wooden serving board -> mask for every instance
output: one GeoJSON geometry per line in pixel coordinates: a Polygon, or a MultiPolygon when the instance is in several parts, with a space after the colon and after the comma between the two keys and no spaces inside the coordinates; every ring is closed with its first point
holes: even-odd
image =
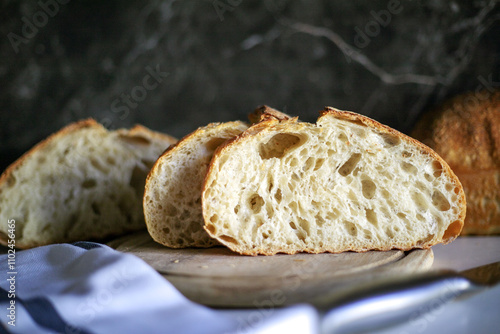
{"type": "Polygon", "coordinates": [[[147,232],[141,232],[112,241],[108,245],[119,251],[136,255],[154,268],[188,298],[196,302],[210,306],[229,307],[271,307],[311,301],[328,291],[344,289],[346,285],[383,276],[424,271],[431,267],[433,260],[432,250],[417,250],[406,252],[394,250],[385,252],[375,251],[361,253],[347,252],[339,254],[313,254],[303,253],[292,255],[280,254],[272,256],[245,256],[235,253],[224,247],[175,249],[168,248],[154,242],[147,232]]]}

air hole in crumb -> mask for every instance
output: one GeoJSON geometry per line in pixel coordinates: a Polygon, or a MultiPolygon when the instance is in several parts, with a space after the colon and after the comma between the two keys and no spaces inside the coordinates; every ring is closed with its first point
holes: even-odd
{"type": "Polygon", "coordinates": [[[317,159],[316,158],[316,162],[314,167],[314,171],[316,171],[321,168],[321,167],[324,163],[325,159],[321,158],[317,159]]]}
{"type": "Polygon", "coordinates": [[[335,209],[331,209],[333,210],[328,212],[327,211],[326,218],[331,221],[335,220],[339,217],[340,213],[339,210],[335,209]]]}
{"type": "Polygon", "coordinates": [[[15,175],[14,177],[12,174],[7,178],[7,187],[9,187],[9,188],[15,185],[16,181],[15,175]]]}
{"type": "Polygon", "coordinates": [[[169,234],[170,232],[170,228],[169,227],[165,227],[161,230],[166,234],[169,234]]]}
{"type": "Polygon", "coordinates": [[[353,223],[348,221],[344,221],[343,223],[346,230],[350,236],[355,237],[356,237],[358,233],[356,225],[353,223]]]}
{"type": "MultiPolygon", "coordinates": [[[[206,227],[206,229],[213,235],[217,234],[216,233],[216,229],[215,226],[211,224],[207,224],[206,227]]],[[[213,215],[210,220],[212,221],[213,215]]]]}
{"type": "Polygon", "coordinates": [[[362,155],[358,153],[354,153],[339,169],[338,171],[340,175],[345,176],[349,175],[354,169],[360,160],[362,155]]]}
{"type": "Polygon", "coordinates": [[[297,227],[294,222],[289,222],[290,227],[294,230],[297,230],[297,227]]]}
{"type": "Polygon", "coordinates": [[[312,157],[309,157],[306,161],[304,166],[304,170],[306,171],[312,168],[314,164],[314,160],[316,160],[312,157]]]}
{"type": "Polygon", "coordinates": [[[355,194],[352,190],[349,190],[348,196],[349,200],[350,200],[355,204],[359,203],[358,202],[358,200],[355,194]]]}
{"type": "Polygon", "coordinates": [[[365,138],[366,136],[366,131],[362,128],[354,127],[356,128],[352,128],[353,133],[354,133],[361,138],[365,138]]]}
{"type": "Polygon", "coordinates": [[[394,236],[394,235],[393,231],[387,228],[385,231],[385,233],[389,238],[393,238],[394,236]]]}
{"type": "Polygon", "coordinates": [[[442,174],[443,167],[440,162],[436,161],[434,161],[432,162],[433,176],[437,178],[438,177],[442,174]]]}
{"type": "Polygon", "coordinates": [[[310,235],[310,225],[308,221],[302,218],[298,217],[298,222],[301,228],[305,233],[306,235],[310,235]]]}
{"type": "Polygon", "coordinates": [[[421,193],[417,192],[413,192],[412,194],[412,198],[415,204],[419,210],[423,210],[423,211],[427,210],[429,206],[427,201],[423,195],[421,193]]]}
{"type": "Polygon", "coordinates": [[[378,222],[376,214],[374,210],[372,209],[365,209],[365,214],[367,219],[369,223],[375,226],[379,225],[378,224],[378,222]]]}
{"type": "Polygon", "coordinates": [[[447,229],[444,233],[442,238],[444,241],[448,241],[448,239],[453,238],[455,238],[460,232],[462,228],[462,222],[457,220],[450,224],[447,229]]]}
{"type": "Polygon", "coordinates": [[[92,179],[87,179],[82,182],[81,186],[86,189],[95,187],[97,184],[96,180],[92,179]]]}
{"type": "Polygon", "coordinates": [[[403,151],[402,153],[402,157],[405,158],[411,157],[412,155],[413,154],[407,151],[403,151]]]}
{"type": "Polygon", "coordinates": [[[390,199],[391,197],[389,191],[387,189],[383,189],[382,192],[382,196],[386,199],[390,199]]]}
{"type": "Polygon", "coordinates": [[[364,197],[368,199],[372,199],[374,196],[377,188],[375,184],[372,180],[367,179],[362,181],[362,192],[364,197]]]}
{"type": "Polygon", "coordinates": [[[106,162],[111,165],[113,165],[117,162],[116,161],[112,156],[109,156],[106,158],[106,162]]]}
{"type": "Polygon", "coordinates": [[[325,220],[322,216],[318,215],[316,215],[315,218],[316,224],[317,226],[321,226],[324,225],[325,221],[325,220]]]}
{"type": "Polygon", "coordinates": [[[250,208],[254,213],[256,213],[260,212],[261,209],[264,203],[264,202],[263,198],[259,195],[258,194],[254,194],[249,198],[249,202],[250,208]]]}
{"type": "Polygon", "coordinates": [[[205,145],[208,151],[215,151],[220,145],[226,141],[226,139],[224,138],[220,138],[216,137],[209,140],[205,145]]]}
{"type": "Polygon", "coordinates": [[[380,135],[382,138],[385,144],[385,145],[383,146],[390,147],[396,146],[400,144],[401,140],[400,138],[396,136],[391,134],[386,133],[380,135]]]}
{"type": "Polygon", "coordinates": [[[291,167],[297,167],[298,165],[298,159],[294,157],[293,157],[290,162],[289,165],[291,167]]]}
{"type": "Polygon", "coordinates": [[[238,243],[236,239],[232,237],[225,235],[221,235],[219,238],[228,243],[229,243],[237,245],[238,243]]]}
{"type": "Polygon", "coordinates": [[[293,148],[297,147],[300,143],[300,139],[297,135],[282,133],[274,135],[267,143],[260,145],[259,150],[260,157],[263,159],[278,158],[283,157],[286,152],[293,148]]]}
{"type": "Polygon", "coordinates": [[[177,215],[178,214],[178,210],[177,209],[173,204],[169,203],[167,203],[165,210],[165,214],[172,217],[177,215]]]}
{"type": "Polygon", "coordinates": [[[340,133],[342,134],[338,134],[340,135],[338,136],[339,140],[347,144],[348,143],[348,139],[346,135],[344,133],[340,133]]]}
{"type": "Polygon", "coordinates": [[[99,161],[94,157],[90,157],[90,162],[93,167],[102,172],[106,173],[109,171],[104,167],[103,167],[99,161]]]}
{"type": "Polygon", "coordinates": [[[272,180],[272,175],[269,175],[268,184],[268,192],[271,192],[272,188],[273,190],[274,185],[273,178],[272,180]]]}
{"type": "Polygon", "coordinates": [[[451,206],[449,202],[446,198],[440,191],[436,190],[432,195],[432,202],[433,204],[438,210],[443,211],[448,211],[451,207],[451,206]]]}
{"type": "Polygon", "coordinates": [[[424,174],[425,179],[429,182],[432,182],[433,180],[433,178],[427,173],[424,174]]]}
{"type": "Polygon", "coordinates": [[[410,174],[416,175],[418,171],[416,167],[412,164],[407,162],[402,162],[401,165],[403,171],[410,174]]]}
{"type": "Polygon", "coordinates": [[[277,202],[280,203],[282,199],[282,193],[279,187],[276,191],[274,196],[277,202]]]}
{"type": "Polygon", "coordinates": [[[240,207],[239,203],[238,206],[237,204],[234,208],[234,213],[237,214],[238,214],[240,207]]]}
{"type": "Polygon", "coordinates": [[[302,233],[297,233],[297,235],[298,239],[302,241],[303,242],[305,242],[306,236],[302,233]]]}

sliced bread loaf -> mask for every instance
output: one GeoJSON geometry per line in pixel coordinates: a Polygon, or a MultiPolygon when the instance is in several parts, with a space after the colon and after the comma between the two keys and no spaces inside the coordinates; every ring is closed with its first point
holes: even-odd
{"type": "Polygon", "coordinates": [[[316,124],[300,122],[296,119],[283,119],[267,118],[218,148],[210,164],[203,187],[202,206],[206,232],[236,252],[247,255],[306,252],[310,253],[425,248],[438,243],[448,243],[457,237],[463,226],[466,204],[462,186],[447,164],[432,150],[415,140],[364,116],[327,107],[322,113],[316,124]]]}
{"type": "Polygon", "coordinates": [[[0,178],[0,242],[6,244],[8,237],[8,221],[15,221],[15,246],[21,248],[27,248],[54,243],[82,240],[99,240],[107,237],[145,228],[142,207],[142,198],[146,176],[154,162],[165,149],[176,141],[173,137],[152,131],[142,126],[136,126],[129,130],[122,129],[110,132],[92,118],[69,125],[51,136],[34,147],[6,169],[0,178]]]}
{"type": "Polygon", "coordinates": [[[223,123],[213,123],[198,129],[185,137],[163,154],[155,164],[147,178],[143,203],[145,219],[149,233],[156,242],[172,248],[195,247],[208,247],[220,244],[216,240],[211,238],[203,228],[203,220],[201,208],[201,188],[209,163],[216,148],[225,141],[238,135],[247,129],[247,125],[239,121],[223,123]]]}

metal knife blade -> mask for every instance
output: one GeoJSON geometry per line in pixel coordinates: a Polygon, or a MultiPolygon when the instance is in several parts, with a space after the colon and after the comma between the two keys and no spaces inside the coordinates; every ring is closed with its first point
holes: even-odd
{"type": "Polygon", "coordinates": [[[387,277],[364,283],[345,293],[324,297],[314,303],[322,315],[321,328],[323,333],[364,333],[394,325],[410,320],[419,314],[431,309],[437,305],[441,305],[468,294],[481,291],[500,282],[500,261],[461,272],[449,271],[437,271],[397,277],[387,277]]]}

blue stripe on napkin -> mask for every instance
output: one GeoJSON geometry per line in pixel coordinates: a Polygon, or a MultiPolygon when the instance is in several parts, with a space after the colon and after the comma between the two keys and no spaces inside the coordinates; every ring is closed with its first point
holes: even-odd
{"type": "Polygon", "coordinates": [[[98,243],[85,241],[77,241],[79,242],[72,243],[72,245],[88,250],[102,247],[102,245],[98,243]]]}
{"type": "MultiPolygon", "coordinates": [[[[24,300],[16,296],[16,301],[23,305],[23,306],[35,322],[41,326],[59,333],[67,333],[90,334],[91,333],[80,328],[75,327],[68,324],[64,321],[48,299],[38,297],[24,300]]],[[[5,302],[9,303],[8,292],[1,288],[0,289],[0,302],[5,302]]]]}

